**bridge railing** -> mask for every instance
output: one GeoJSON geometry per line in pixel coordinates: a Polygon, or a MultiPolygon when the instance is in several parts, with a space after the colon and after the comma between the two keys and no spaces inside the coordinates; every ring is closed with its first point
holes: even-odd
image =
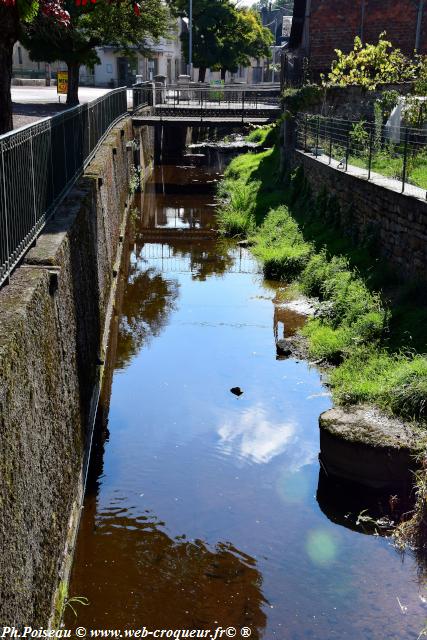
{"type": "Polygon", "coordinates": [[[56,207],[87,165],[112,126],[127,113],[127,88],[118,88],[90,103],[71,108],[60,114],[0,136],[0,287],[9,277],[12,270],[34,242],[56,207]]]}
{"type": "Polygon", "coordinates": [[[278,106],[280,93],[278,89],[274,88],[264,88],[233,86],[221,86],[201,87],[189,85],[191,86],[166,87],[164,94],[164,103],[175,108],[181,105],[186,105],[203,106],[207,108],[214,106],[234,108],[236,106],[240,107],[242,104],[249,108],[256,108],[266,106],[278,106]]]}
{"type": "Polygon", "coordinates": [[[134,112],[144,107],[152,106],[153,102],[153,82],[144,82],[142,83],[138,83],[133,85],[132,90],[132,98],[133,110],[134,112]]]}
{"type": "Polygon", "coordinates": [[[393,126],[379,122],[358,121],[325,117],[307,114],[300,114],[297,118],[296,148],[312,155],[320,160],[338,169],[368,180],[379,182],[390,188],[418,197],[427,197],[427,129],[407,127],[403,125],[393,126]]]}
{"type": "Polygon", "coordinates": [[[251,87],[238,85],[234,86],[206,86],[194,84],[174,86],[167,86],[150,83],[141,84],[133,86],[133,111],[135,112],[144,107],[151,107],[151,115],[158,117],[184,117],[188,116],[202,120],[206,117],[239,117],[243,119],[249,116],[272,117],[276,115],[279,108],[280,96],[280,87],[251,87]]]}

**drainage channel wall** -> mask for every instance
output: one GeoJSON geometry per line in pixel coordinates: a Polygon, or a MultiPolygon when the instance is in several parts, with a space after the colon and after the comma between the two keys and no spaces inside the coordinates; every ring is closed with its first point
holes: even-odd
{"type": "MultiPolygon", "coordinates": [[[[338,207],[336,223],[359,244],[369,240],[374,242],[379,255],[395,268],[401,276],[426,281],[427,249],[427,200],[403,194],[365,179],[341,171],[289,146],[285,146],[283,150],[285,163],[292,168],[302,166],[307,180],[314,195],[320,195],[324,189],[328,195],[335,197],[338,207]]],[[[325,219],[325,224],[332,223],[325,219]]]]}
{"type": "Polygon", "coordinates": [[[114,307],[115,287],[131,197],[129,191],[134,152],[130,142],[134,137],[131,119],[126,117],[109,134],[83,176],[68,195],[23,263],[11,277],[11,283],[0,290],[0,626],[46,626],[65,589],[67,570],[71,562],[73,540],[77,529],[92,425],[108,342],[110,319],[114,307]]]}

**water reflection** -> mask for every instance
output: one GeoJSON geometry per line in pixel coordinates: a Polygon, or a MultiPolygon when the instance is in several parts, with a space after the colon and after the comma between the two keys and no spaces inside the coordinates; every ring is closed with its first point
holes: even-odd
{"type": "MultiPolygon", "coordinates": [[[[170,537],[162,522],[151,512],[138,515],[123,506],[127,501],[117,494],[108,509],[97,509],[94,497],[86,503],[86,516],[82,522],[81,541],[75,563],[74,581],[84,580],[86,595],[91,603],[97,602],[102,589],[102,605],[100,609],[87,608],[79,610],[79,625],[94,627],[111,624],[120,629],[145,627],[152,629],[165,627],[174,629],[213,628],[217,626],[251,626],[255,638],[260,637],[267,621],[263,608],[266,602],[262,594],[262,577],[253,558],[227,542],[219,542],[212,548],[200,539],[186,541],[185,536],[170,537]],[[121,600],[126,593],[126,601],[121,600]]],[[[75,624],[71,615],[66,624],[75,624]]]]}
{"type": "Polygon", "coordinates": [[[122,368],[129,362],[131,358],[143,345],[147,345],[152,338],[158,335],[166,323],[170,312],[174,309],[178,294],[178,286],[175,280],[165,280],[155,268],[148,268],[134,258],[130,261],[129,274],[122,309],[120,324],[120,346],[116,358],[116,368],[122,368]]]}
{"type": "Polygon", "coordinates": [[[215,227],[215,221],[213,215],[214,196],[219,174],[211,169],[211,175],[207,178],[207,169],[191,166],[186,167],[180,172],[175,166],[163,165],[155,168],[151,177],[147,183],[144,191],[141,195],[142,224],[144,228],[158,228],[171,229],[175,228],[188,229],[211,229],[215,227]]]}
{"type": "Polygon", "coordinates": [[[218,431],[220,438],[219,445],[225,454],[248,458],[256,463],[268,463],[276,456],[283,452],[287,445],[295,439],[296,423],[283,421],[273,422],[270,417],[270,413],[261,403],[244,410],[238,420],[226,420],[220,427],[218,431]]]}

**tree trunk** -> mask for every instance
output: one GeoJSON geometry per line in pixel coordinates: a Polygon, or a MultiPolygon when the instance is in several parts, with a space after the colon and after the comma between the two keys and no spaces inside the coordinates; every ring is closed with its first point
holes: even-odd
{"type": "Polygon", "coordinates": [[[11,86],[13,55],[13,47],[18,38],[19,19],[15,8],[0,4],[0,135],[13,129],[11,86]]]}
{"type": "Polygon", "coordinates": [[[68,83],[67,102],[67,106],[71,107],[79,104],[78,92],[79,84],[79,77],[80,63],[67,63],[68,75],[68,83]]]}
{"type": "Polygon", "coordinates": [[[207,68],[205,67],[199,67],[199,82],[205,83],[205,80],[207,68]]]}
{"type": "Polygon", "coordinates": [[[221,69],[221,80],[225,82],[226,76],[226,69],[222,68],[221,69]]]}

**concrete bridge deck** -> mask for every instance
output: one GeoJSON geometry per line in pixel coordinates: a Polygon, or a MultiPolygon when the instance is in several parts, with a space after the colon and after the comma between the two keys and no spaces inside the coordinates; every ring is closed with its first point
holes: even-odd
{"type": "Polygon", "coordinates": [[[267,124],[275,120],[278,115],[274,113],[271,117],[254,117],[249,115],[239,116],[212,116],[205,114],[180,116],[176,115],[147,115],[143,114],[134,116],[132,118],[134,126],[141,126],[145,125],[152,126],[168,124],[180,124],[188,126],[193,126],[199,124],[211,125],[232,124],[253,124],[262,125],[267,124]]]}

